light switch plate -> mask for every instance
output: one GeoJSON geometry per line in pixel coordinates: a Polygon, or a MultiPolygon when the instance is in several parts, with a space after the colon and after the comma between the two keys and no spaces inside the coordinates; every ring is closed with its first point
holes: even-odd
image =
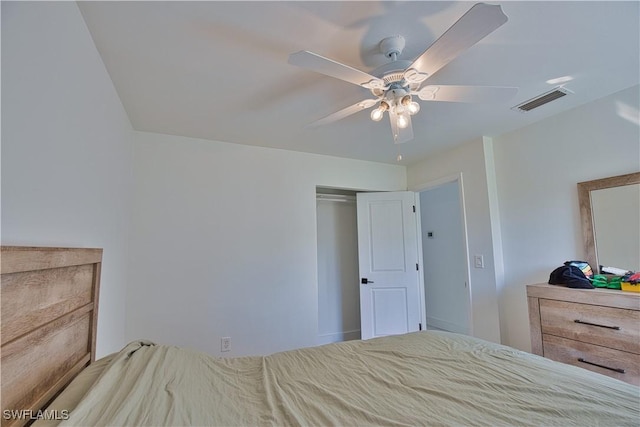
{"type": "Polygon", "coordinates": [[[484,260],[482,255],[474,255],[474,267],[477,268],[484,268],[484,260]]]}

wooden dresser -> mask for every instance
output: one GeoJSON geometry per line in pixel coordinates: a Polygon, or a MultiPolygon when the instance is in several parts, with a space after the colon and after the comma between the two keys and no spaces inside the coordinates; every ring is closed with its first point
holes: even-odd
{"type": "Polygon", "coordinates": [[[616,378],[635,385],[640,385],[640,293],[635,293],[602,289],[575,289],[545,284],[527,285],[528,305],[531,331],[532,353],[558,361],[574,365],[616,378]]]}

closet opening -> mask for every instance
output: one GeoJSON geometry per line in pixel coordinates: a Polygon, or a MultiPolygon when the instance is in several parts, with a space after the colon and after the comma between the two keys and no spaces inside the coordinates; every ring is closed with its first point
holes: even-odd
{"type": "Polygon", "coordinates": [[[317,187],[316,192],[317,226],[318,303],[318,320],[317,345],[356,339],[360,339],[360,317],[357,226],[356,191],[317,187]]]}

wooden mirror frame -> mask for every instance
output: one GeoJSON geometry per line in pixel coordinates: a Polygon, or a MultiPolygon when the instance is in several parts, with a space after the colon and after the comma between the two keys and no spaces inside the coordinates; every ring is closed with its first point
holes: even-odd
{"type": "Polygon", "coordinates": [[[628,174],[577,183],[581,224],[586,260],[592,267],[594,273],[599,274],[599,267],[595,237],[594,224],[592,210],[591,191],[609,188],[636,184],[640,184],[640,171],[628,174]]]}

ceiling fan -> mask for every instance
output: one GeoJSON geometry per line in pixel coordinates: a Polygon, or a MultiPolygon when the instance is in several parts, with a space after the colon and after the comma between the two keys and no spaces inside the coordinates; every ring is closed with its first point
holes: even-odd
{"type": "Polygon", "coordinates": [[[308,51],[300,51],[289,55],[289,63],[369,89],[374,98],[366,99],[311,123],[312,127],[328,124],[377,105],[371,112],[371,120],[381,121],[386,111],[389,115],[394,143],[401,143],[414,139],[411,117],[420,111],[420,104],[414,100],[413,95],[424,101],[477,102],[503,102],[516,94],[518,88],[493,86],[421,85],[430,77],[460,54],[484,38],[505,23],[508,19],[499,5],[490,5],[479,2],[468,11],[425,51],[413,61],[397,59],[406,45],[403,36],[394,36],[383,39],[380,43],[380,51],[392,61],[368,73],[308,51]]]}

